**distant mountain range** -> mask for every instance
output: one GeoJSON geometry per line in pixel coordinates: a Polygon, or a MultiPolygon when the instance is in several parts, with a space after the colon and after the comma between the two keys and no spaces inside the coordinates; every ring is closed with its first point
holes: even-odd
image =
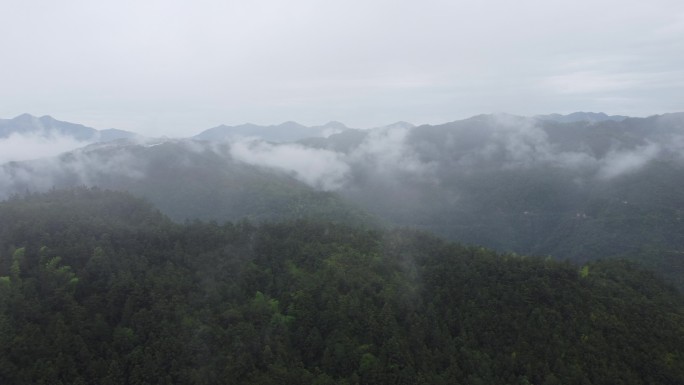
{"type": "Polygon", "coordinates": [[[231,155],[229,145],[182,139],[168,139],[155,142],[150,140],[145,142],[122,140],[92,144],[57,157],[0,164],[0,201],[14,194],[44,191],[85,185],[120,191],[125,191],[146,199],[176,221],[193,220],[236,221],[248,219],[258,222],[304,218],[323,219],[350,223],[373,222],[368,214],[343,201],[333,193],[316,190],[294,177],[291,173],[276,169],[249,164],[235,159],[231,155]]]}
{"type": "MultiPolygon", "coordinates": [[[[317,126],[306,126],[293,121],[289,121],[275,125],[259,125],[248,123],[235,126],[221,125],[207,129],[191,137],[191,139],[213,141],[227,141],[246,138],[263,140],[275,143],[281,143],[302,141],[315,145],[319,142],[318,138],[323,138],[349,131],[358,131],[348,136],[359,136],[359,132],[365,132],[369,130],[358,130],[350,128],[342,123],[333,121],[317,126]]],[[[11,119],[0,119],[0,139],[9,137],[13,134],[32,135],[43,137],[54,137],[58,136],[69,137],[79,141],[96,142],[104,142],[121,139],[143,138],[141,135],[128,131],[111,128],[100,130],[79,124],[58,120],[48,115],[39,117],[26,113],[11,119]]],[[[611,121],[620,122],[630,117],[624,116],[590,112],[576,112],[566,115],[557,114],[537,115],[532,119],[562,123],[586,122],[593,123],[611,121]]],[[[401,121],[382,127],[392,129],[406,129],[416,127],[411,123],[401,121]]],[[[515,115],[499,114],[512,117],[515,115]]]]}
{"type": "Polygon", "coordinates": [[[437,125],[394,124],[364,131],[336,123],[310,128],[291,122],[275,126],[218,126],[189,139],[131,139],[135,134],[116,131],[125,139],[102,141],[108,134],[85,126],[26,115],[0,122],[0,145],[28,148],[13,135],[80,138],[85,146],[55,156],[0,164],[0,237],[0,383],[93,383],[106,376],[110,383],[154,383],[163,371],[165,383],[217,382],[228,377],[239,383],[574,383],[677,384],[684,378],[684,309],[684,112],[635,119],[592,113],[528,117],[495,113],[437,125]],[[441,241],[428,233],[470,245],[462,246],[441,241]]]}
{"type": "MultiPolygon", "coordinates": [[[[332,121],[320,126],[305,126],[296,122],[290,121],[275,125],[264,126],[248,123],[235,126],[221,125],[207,129],[196,135],[190,139],[220,142],[241,139],[258,139],[276,143],[293,142],[311,138],[323,138],[353,129],[339,122],[332,121]]],[[[99,130],[79,124],[58,120],[48,115],[39,117],[26,113],[11,119],[0,119],[0,139],[9,137],[14,134],[29,135],[46,138],[66,137],[85,142],[105,142],[122,139],[144,139],[141,135],[131,132],[112,128],[110,129],[99,130]]],[[[395,128],[404,127],[413,127],[412,123],[402,122],[397,122],[385,127],[395,128]]]]}
{"type": "Polygon", "coordinates": [[[69,137],[79,141],[90,142],[103,142],[121,139],[130,139],[140,136],[132,132],[116,129],[111,129],[99,130],[79,124],[71,123],[57,120],[50,116],[35,117],[29,114],[23,114],[11,119],[0,119],[0,139],[9,137],[14,134],[29,135],[33,135],[43,137],[69,137]]]}
{"type": "Polygon", "coordinates": [[[246,124],[235,126],[222,125],[208,129],[193,137],[193,139],[215,141],[222,141],[240,138],[257,138],[273,142],[291,142],[312,137],[324,137],[349,129],[344,124],[337,122],[330,122],[324,125],[308,127],[295,122],[289,121],[278,125],[262,126],[251,124],[246,124]]]}
{"type": "Polygon", "coordinates": [[[628,118],[628,116],[614,115],[608,115],[604,113],[582,112],[576,112],[566,115],[557,114],[539,115],[534,117],[541,120],[549,120],[563,123],[582,122],[580,121],[589,122],[618,121],[621,121],[628,118]]]}
{"type": "MultiPolygon", "coordinates": [[[[83,185],[128,191],[149,200],[174,219],[237,220],[244,218],[263,220],[317,216],[365,218],[363,211],[389,224],[422,229],[458,241],[523,254],[548,255],[580,261],[619,256],[641,260],[684,288],[684,171],[684,112],[640,118],[623,118],[601,114],[579,113],[563,116],[525,117],[503,114],[483,115],[439,125],[414,126],[404,123],[368,130],[352,129],[338,123],[309,128],[292,122],[274,126],[244,126],[216,128],[189,139],[163,139],[143,141],[119,141],[97,144],[53,158],[36,161],[13,162],[0,166],[0,198],[17,193],[83,185]],[[255,140],[239,140],[249,127],[253,128],[255,140]],[[291,128],[293,142],[284,142],[291,128]]],[[[14,119],[14,132],[51,133],[87,138],[102,132],[84,126],[25,115],[14,119]]],[[[7,136],[8,121],[2,121],[2,135],[7,136]]]]}

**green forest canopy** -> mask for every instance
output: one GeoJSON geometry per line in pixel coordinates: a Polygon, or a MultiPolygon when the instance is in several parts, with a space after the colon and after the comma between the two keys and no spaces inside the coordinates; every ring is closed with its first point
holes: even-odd
{"type": "Polygon", "coordinates": [[[123,193],[82,188],[18,197],[0,204],[0,384],[205,384],[228,383],[261,384],[380,384],[554,384],[567,383],[600,384],[671,384],[684,382],[684,300],[679,292],[630,262],[612,259],[582,265],[494,252],[478,247],[466,247],[411,230],[381,231],[319,221],[300,221],[254,225],[247,222],[219,224],[202,222],[173,223],[147,203],[123,193]]]}

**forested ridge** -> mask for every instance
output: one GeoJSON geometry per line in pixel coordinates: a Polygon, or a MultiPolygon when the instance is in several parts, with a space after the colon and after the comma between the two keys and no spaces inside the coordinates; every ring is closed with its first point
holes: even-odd
{"type": "MultiPolygon", "coordinates": [[[[271,134],[257,140],[221,135],[210,140],[170,139],[119,140],[92,144],[55,157],[0,164],[0,200],[24,191],[43,192],[53,188],[72,188],[83,185],[128,192],[149,202],[174,221],[193,220],[235,222],[247,218],[251,221],[325,220],[355,226],[362,221],[367,226],[405,226],[426,231],[452,241],[481,245],[500,252],[513,252],[523,255],[547,255],[581,264],[592,260],[617,257],[638,261],[684,291],[684,221],[682,216],[684,175],[684,113],[674,113],[642,118],[579,113],[572,116],[525,117],[502,114],[482,115],[442,124],[414,126],[404,123],[367,130],[344,129],[327,137],[306,138],[294,143],[270,142],[271,134]]],[[[52,128],[52,135],[71,131],[76,138],[79,131],[67,123],[62,129],[52,128]]],[[[287,125],[262,128],[276,135],[287,125]]],[[[15,133],[36,131],[19,124],[14,127],[15,133]]],[[[25,117],[18,120],[37,123],[43,120],[25,117]]]]}
{"type": "Polygon", "coordinates": [[[451,243],[414,230],[380,230],[312,220],[257,224],[249,223],[173,222],[149,204],[124,193],[82,188],[15,197],[0,204],[0,383],[7,384],[290,384],[312,383],[319,384],[669,384],[684,383],[684,300],[681,294],[649,272],[624,260],[595,261],[581,266],[567,262],[507,254],[451,243]]]}

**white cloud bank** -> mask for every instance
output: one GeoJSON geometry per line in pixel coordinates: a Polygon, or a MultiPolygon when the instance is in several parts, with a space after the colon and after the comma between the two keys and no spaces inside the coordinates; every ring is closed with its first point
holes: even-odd
{"type": "Polygon", "coordinates": [[[298,144],[288,144],[276,145],[260,141],[250,140],[238,140],[231,145],[231,155],[238,160],[255,165],[271,167],[293,173],[295,177],[313,187],[328,190],[340,188],[349,170],[349,166],[345,162],[342,155],[332,151],[305,147],[298,144]]]}
{"type": "Polygon", "coordinates": [[[69,137],[61,136],[57,136],[47,137],[43,135],[25,135],[14,133],[8,137],[0,139],[0,165],[12,161],[21,161],[52,157],[75,149],[87,145],[88,142],[79,141],[69,137]]]}

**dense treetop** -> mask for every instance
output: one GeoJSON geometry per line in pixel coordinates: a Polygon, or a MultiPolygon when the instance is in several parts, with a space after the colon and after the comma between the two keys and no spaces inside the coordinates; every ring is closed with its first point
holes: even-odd
{"type": "Polygon", "coordinates": [[[381,231],[322,221],[303,220],[271,224],[186,222],[172,223],[149,204],[122,193],[83,188],[24,196],[0,203],[0,382],[16,384],[155,384],[159,383],[348,384],[488,384],[499,383],[522,384],[671,384],[684,382],[684,298],[649,272],[623,260],[610,260],[579,265],[466,247],[411,230],[381,231]]]}

